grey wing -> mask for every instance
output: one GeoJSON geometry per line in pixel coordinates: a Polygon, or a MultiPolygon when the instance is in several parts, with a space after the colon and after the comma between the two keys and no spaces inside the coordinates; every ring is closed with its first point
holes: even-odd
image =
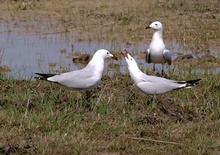
{"type": "MultiPolygon", "coordinates": [[[[186,86],[185,82],[181,82],[167,79],[162,77],[150,76],[142,76],[143,83],[142,81],[139,85],[138,83],[140,89],[145,92],[149,94],[162,94],[173,90],[176,89],[184,88],[186,86]]],[[[196,79],[195,81],[197,82],[196,79]]],[[[192,83],[194,82],[193,80],[192,83]]]]}
{"type": "Polygon", "coordinates": [[[74,71],[72,72],[66,73],[49,78],[49,80],[54,82],[55,81],[60,84],[64,85],[71,88],[71,87],[74,88],[80,88],[89,87],[88,85],[92,84],[96,82],[96,79],[93,79],[93,74],[91,72],[87,72],[80,70],[76,71],[74,71]]]}
{"type": "Polygon", "coordinates": [[[163,53],[163,55],[166,61],[170,66],[172,62],[172,58],[171,55],[172,55],[170,51],[166,49],[165,49],[163,53]]]}
{"type": "Polygon", "coordinates": [[[149,48],[146,52],[146,61],[147,63],[151,63],[152,62],[150,58],[150,52],[149,48]]]}

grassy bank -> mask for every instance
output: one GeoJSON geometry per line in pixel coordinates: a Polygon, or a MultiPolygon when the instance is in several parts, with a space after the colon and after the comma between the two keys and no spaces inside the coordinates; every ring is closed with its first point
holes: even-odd
{"type": "Polygon", "coordinates": [[[0,153],[23,154],[126,154],[171,154],[175,153],[180,154],[218,154],[220,147],[219,134],[220,124],[219,119],[220,115],[219,96],[219,75],[198,75],[178,76],[172,75],[170,78],[182,80],[198,77],[202,77],[202,83],[194,88],[174,91],[157,97],[158,103],[152,105],[152,97],[141,93],[135,89],[127,75],[116,75],[112,78],[104,77],[102,82],[98,88],[83,94],[76,104],[77,92],[66,90],[55,84],[48,83],[43,81],[15,80],[0,79],[1,88],[1,111],[0,109],[1,128],[0,153]]]}
{"type": "Polygon", "coordinates": [[[75,36],[78,42],[84,41],[89,42],[96,41],[117,42],[122,48],[128,45],[150,43],[152,32],[144,28],[153,21],[158,20],[164,24],[164,40],[174,40],[185,47],[182,53],[189,51],[199,58],[187,59],[180,59],[174,62],[175,69],[173,75],[168,75],[169,79],[182,80],[188,80],[202,78],[201,84],[191,89],[179,90],[157,96],[157,104],[153,104],[153,97],[138,91],[132,84],[129,75],[121,75],[117,67],[112,78],[104,76],[98,88],[84,93],[77,102],[78,93],[66,90],[58,85],[42,81],[7,79],[0,75],[0,154],[100,154],[104,155],[129,154],[220,154],[220,148],[220,97],[219,93],[220,89],[219,75],[209,73],[209,68],[219,68],[219,54],[220,48],[219,35],[220,29],[218,0],[204,1],[168,1],[163,0],[157,1],[108,1],[104,0],[88,1],[50,0],[26,1],[19,0],[15,1],[3,1],[0,6],[1,14],[0,22],[3,24],[8,23],[12,24],[5,33],[33,34],[37,35],[60,34],[68,37],[75,36]],[[191,72],[192,67],[202,68],[197,72],[191,72]]]}

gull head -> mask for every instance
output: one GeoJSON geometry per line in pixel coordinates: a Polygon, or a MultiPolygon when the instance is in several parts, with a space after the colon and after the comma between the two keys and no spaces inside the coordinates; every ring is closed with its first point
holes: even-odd
{"type": "Polygon", "coordinates": [[[123,52],[120,53],[125,57],[125,59],[128,65],[128,67],[137,66],[137,64],[134,58],[130,56],[130,55],[126,49],[125,48],[123,52]]]}
{"type": "Polygon", "coordinates": [[[145,28],[147,29],[151,28],[155,31],[162,30],[163,28],[162,24],[158,21],[156,21],[152,23],[148,26],[145,28]]]}
{"type": "Polygon", "coordinates": [[[107,58],[111,58],[115,60],[117,60],[117,57],[114,55],[113,55],[108,51],[104,49],[99,49],[94,55],[94,56],[98,56],[104,59],[107,58]]]}

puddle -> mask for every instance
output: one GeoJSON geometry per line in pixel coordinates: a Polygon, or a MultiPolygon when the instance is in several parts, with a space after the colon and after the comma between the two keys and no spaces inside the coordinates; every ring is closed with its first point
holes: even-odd
{"type": "MultiPolygon", "coordinates": [[[[97,50],[103,48],[113,52],[114,53],[122,51],[125,47],[132,54],[138,63],[141,68],[152,68],[152,64],[147,64],[144,59],[139,57],[136,53],[146,51],[149,45],[145,44],[140,46],[134,46],[132,45],[128,47],[126,44],[102,42],[76,42],[75,36],[70,36],[63,34],[59,34],[37,35],[31,34],[5,33],[10,31],[13,27],[2,25],[0,25],[0,33],[1,31],[0,40],[0,65],[8,66],[11,71],[6,74],[7,77],[22,78],[29,78],[33,77],[35,72],[56,73],[74,70],[81,69],[84,65],[73,64],[71,55],[75,53],[82,53],[89,54],[93,55],[97,50]]],[[[123,57],[117,61],[107,60],[105,63],[106,66],[104,74],[113,75],[111,74],[119,70],[122,73],[127,73],[127,65],[123,57]],[[112,69],[112,67],[106,67],[111,63],[113,63],[120,67],[116,69],[112,69]]],[[[177,58],[176,57],[177,53],[183,53],[183,48],[178,44],[174,41],[170,42],[166,42],[167,47],[172,51],[176,51],[173,54],[173,59],[177,58]]],[[[161,70],[161,65],[157,65],[159,70],[161,70]]],[[[219,72],[219,69],[217,69],[213,72],[219,72]]]]}

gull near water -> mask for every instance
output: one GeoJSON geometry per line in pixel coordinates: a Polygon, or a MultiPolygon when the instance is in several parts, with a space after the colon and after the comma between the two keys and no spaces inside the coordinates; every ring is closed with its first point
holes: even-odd
{"type": "Polygon", "coordinates": [[[198,84],[201,79],[192,80],[188,81],[180,81],[170,80],[165,78],[154,76],[149,76],[143,73],[139,68],[134,58],[130,56],[130,55],[126,49],[124,52],[121,52],[125,59],[128,65],[128,68],[130,75],[131,78],[136,87],[141,91],[147,94],[154,95],[161,94],[174,90],[184,88],[190,88],[195,85],[198,84]]]}
{"type": "Polygon", "coordinates": [[[60,74],[54,74],[34,73],[40,76],[37,77],[34,77],[35,79],[44,80],[55,83],[59,84],[68,88],[71,89],[79,91],[92,89],[97,87],[99,84],[101,80],[104,68],[104,60],[107,58],[112,58],[116,60],[117,60],[117,57],[113,55],[108,51],[104,49],[101,49],[97,51],[92,58],[85,68],[82,69],[60,74]]]}
{"type": "Polygon", "coordinates": [[[146,62],[149,63],[153,63],[153,69],[155,72],[155,64],[162,64],[162,74],[164,74],[164,64],[167,63],[168,63],[170,66],[172,62],[171,53],[169,50],[167,50],[165,45],[163,41],[163,27],[161,23],[157,21],[154,22],[150,24],[150,25],[145,28],[148,29],[152,28],[154,32],[152,38],[151,42],[149,46],[149,48],[146,53],[146,62]]]}

